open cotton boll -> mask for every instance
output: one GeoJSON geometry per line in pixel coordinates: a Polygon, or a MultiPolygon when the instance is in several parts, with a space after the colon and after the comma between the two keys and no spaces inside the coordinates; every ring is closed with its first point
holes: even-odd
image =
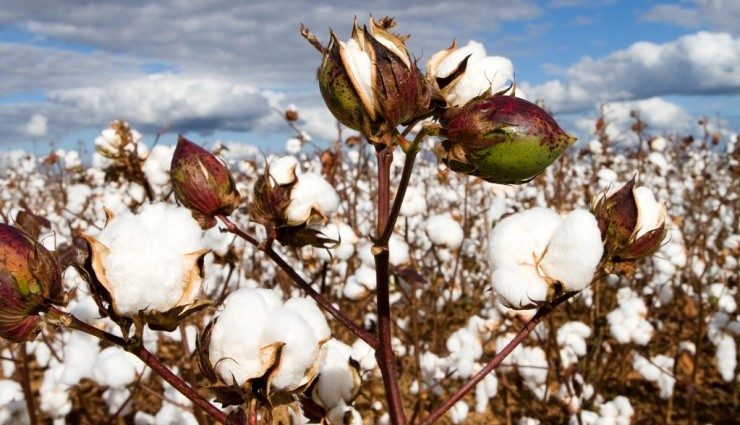
{"type": "Polygon", "coordinates": [[[41,399],[40,407],[42,411],[54,419],[58,419],[62,418],[70,412],[72,408],[72,403],[69,397],[69,386],[61,383],[60,379],[63,369],[62,365],[57,364],[47,369],[44,373],[43,381],[39,390],[40,399],[41,399]]]}
{"type": "Polygon", "coordinates": [[[664,222],[667,214],[665,205],[663,203],[656,201],[652,191],[646,187],[637,187],[633,191],[638,210],[636,230],[638,229],[635,239],[639,238],[648,232],[661,226],[664,222]]]}
{"type": "Polygon", "coordinates": [[[372,72],[373,68],[370,56],[363,49],[353,37],[346,42],[340,41],[340,46],[344,58],[347,62],[345,68],[352,77],[352,81],[360,88],[362,97],[373,103],[375,97],[373,93],[373,77],[372,72]]]}
{"type": "Polygon", "coordinates": [[[69,386],[78,384],[82,378],[88,378],[92,376],[97,357],[100,352],[99,339],[90,335],[79,332],[74,332],[69,335],[69,339],[65,345],[63,351],[63,356],[64,360],[63,367],[64,370],[59,379],[60,382],[69,386]]]}
{"type": "Polygon", "coordinates": [[[162,186],[167,185],[170,181],[170,173],[169,173],[175,146],[157,145],[152,148],[143,165],[143,170],[150,184],[158,186],[162,186]]]}
{"type": "Polygon", "coordinates": [[[295,226],[303,224],[309,219],[313,209],[317,210],[321,214],[325,216],[331,215],[337,210],[340,200],[335,190],[321,175],[314,173],[308,173],[301,175],[291,192],[291,201],[284,213],[289,226],[295,226]]]}
{"type": "Polygon", "coordinates": [[[595,216],[586,210],[574,210],[562,222],[554,233],[547,247],[544,257],[539,264],[541,269],[549,278],[559,281],[563,284],[566,291],[580,291],[591,283],[594,273],[603,253],[603,247],[600,230],[595,216]]]}
{"type": "Polygon", "coordinates": [[[400,215],[406,217],[410,217],[421,214],[427,211],[427,203],[425,197],[425,192],[422,187],[414,186],[409,186],[406,191],[400,211],[400,215]]]}
{"type": "Polygon", "coordinates": [[[554,232],[562,222],[562,218],[555,211],[542,207],[538,207],[509,216],[501,220],[493,229],[489,239],[488,252],[491,269],[496,269],[505,265],[514,265],[524,263],[534,264],[533,253],[540,254],[544,251],[554,232]]]}
{"type": "Polygon", "coordinates": [[[450,410],[450,414],[452,422],[456,424],[464,423],[469,413],[469,406],[465,400],[460,400],[452,406],[450,410]]]}
{"type": "Polygon", "coordinates": [[[259,376],[263,369],[259,356],[268,310],[268,306],[263,297],[256,289],[240,289],[233,292],[226,298],[224,307],[211,329],[211,335],[209,349],[209,360],[221,378],[227,382],[234,382],[241,386],[248,380],[259,376]]]}
{"type": "MultiPolygon", "coordinates": [[[[188,265],[183,256],[200,250],[201,229],[188,209],[170,206],[162,203],[144,205],[140,214],[124,213],[114,218],[97,236],[97,240],[108,248],[109,252],[102,261],[105,273],[118,314],[126,316],[134,316],[141,312],[166,311],[177,305],[184,293],[185,275],[188,265]]],[[[182,300],[184,304],[192,304],[193,300],[182,300]]],[[[192,293],[194,299],[198,293],[192,293]]]]}
{"type": "Polygon", "coordinates": [[[328,253],[326,249],[320,249],[316,250],[318,257],[327,261],[332,257],[342,260],[347,260],[352,257],[355,251],[355,247],[359,239],[351,226],[341,222],[330,223],[320,230],[326,237],[339,242],[337,246],[330,247],[328,253]]]}
{"type": "Polygon", "coordinates": [[[311,327],[316,338],[319,341],[329,338],[331,336],[331,332],[327,323],[326,318],[313,299],[309,298],[292,298],[284,303],[284,307],[295,312],[303,318],[309,325],[311,327]]]}
{"type": "Polygon", "coordinates": [[[270,175],[274,181],[274,184],[279,185],[284,185],[292,183],[301,172],[297,158],[293,156],[286,156],[275,159],[269,163],[269,168],[270,175]]]}
{"type": "Polygon", "coordinates": [[[117,388],[123,388],[134,382],[143,371],[145,365],[134,355],[116,346],[112,346],[101,351],[95,363],[93,374],[93,379],[100,385],[117,388]]]}
{"type": "Polygon", "coordinates": [[[504,267],[498,268],[493,272],[492,277],[493,288],[499,298],[500,302],[508,307],[515,309],[526,309],[546,300],[549,292],[549,285],[537,272],[534,266],[530,265],[517,266],[515,265],[508,265],[504,267]]]}
{"type": "Polygon", "coordinates": [[[675,379],[669,372],[673,370],[674,363],[674,359],[661,354],[654,357],[649,361],[635,352],[633,362],[633,368],[647,380],[656,383],[659,389],[660,398],[667,399],[673,394],[675,379]]]}
{"type": "Polygon", "coordinates": [[[281,342],[285,344],[281,351],[280,366],[272,381],[272,386],[279,389],[291,390],[302,384],[306,372],[317,359],[319,351],[318,340],[307,320],[302,317],[296,312],[286,307],[282,307],[272,311],[269,315],[267,321],[268,325],[263,335],[263,346],[275,342],[281,342]]]}
{"type": "Polygon", "coordinates": [[[433,216],[427,219],[425,226],[425,230],[431,242],[437,245],[441,245],[453,250],[458,248],[461,244],[464,236],[462,228],[459,223],[452,218],[449,214],[442,214],[433,216]]]}
{"type": "Polygon", "coordinates": [[[320,367],[319,376],[313,391],[314,399],[319,398],[320,404],[326,408],[331,408],[342,403],[349,403],[354,397],[359,381],[359,376],[350,364],[352,348],[340,341],[332,339],[326,342],[325,346],[325,358],[323,363],[320,367]]]}
{"type": "Polygon", "coordinates": [[[729,382],[733,381],[735,377],[735,371],[737,364],[737,355],[736,344],[734,338],[727,334],[723,333],[717,338],[716,345],[716,355],[715,353],[718,371],[724,381],[729,382]]]}
{"type": "Polygon", "coordinates": [[[399,266],[405,263],[409,260],[409,245],[400,237],[395,234],[393,234],[389,240],[389,261],[391,265],[395,266],[399,266]]]}

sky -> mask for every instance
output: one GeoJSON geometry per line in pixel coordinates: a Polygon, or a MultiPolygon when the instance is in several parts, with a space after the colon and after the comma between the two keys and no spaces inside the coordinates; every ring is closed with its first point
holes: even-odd
{"type": "Polygon", "coordinates": [[[389,1],[344,0],[319,3],[313,0],[277,0],[266,2],[230,0],[93,1],[87,0],[0,0],[0,151],[21,147],[40,155],[52,148],[92,150],[94,137],[114,119],[125,119],[151,143],[159,130],[166,129],[159,142],[173,145],[179,132],[200,143],[239,142],[255,145],[268,152],[282,151],[290,132],[278,111],[295,104],[301,117],[299,124],[318,146],[336,139],[337,125],[323,104],[315,77],[321,55],[299,35],[301,22],[326,45],[330,27],[343,40],[349,39],[354,15],[362,22],[372,17],[394,16],[397,22],[395,32],[412,35],[406,45],[422,67],[434,52],[448,48],[456,38],[460,46],[472,39],[483,43],[489,55],[503,55],[514,62],[518,87],[530,101],[541,100],[566,130],[587,141],[600,105],[604,105],[615,130],[629,126],[629,111],[638,110],[652,132],[701,134],[696,122],[705,115],[725,137],[740,131],[740,0],[627,1],[597,0],[389,1]]]}

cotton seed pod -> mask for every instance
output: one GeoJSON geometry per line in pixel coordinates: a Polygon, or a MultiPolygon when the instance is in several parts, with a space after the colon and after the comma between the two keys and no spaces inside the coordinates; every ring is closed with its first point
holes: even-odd
{"type": "Polygon", "coordinates": [[[325,48],[319,44],[315,36],[303,27],[303,34],[324,56],[318,72],[319,86],[327,107],[340,122],[350,128],[360,131],[372,141],[383,143],[392,143],[391,135],[397,126],[429,111],[431,98],[431,92],[428,83],[405,47],[405,38],[388,32],[395,24],[390,18],[377,21],[371,18],[369,27],[360,28],[355,20],[351,39],[345,43],[339,40],[335,33],[330,31],[330,44],[325,48]]]}
{"type": "Polygon", "coordinates": [[[479,177],[492,183],[517,184],[527,182],[543,171],[559,157],[565,149],[573,144],[577,139],[562,130],[554,119],[544,110],[531,102],[512,96],[489,96],[474,99],[462,106],[449,108],[440,118],[441,135],[448,138],[435,147],[435,153],[440,161],[454,171],[479,177]]]}
{"type": "Polygon", "coordinates": [[[593,213],[597,217],[608,257],[613,261],[627,261],[636,260],[654,254],[662,244],[667,232],[665,221],[667,217],[667,211],[664,203],[656,201],[652,193],[646,187],[636,187],[634,178],[612,194],[607,196],[606,191],[598,195],[593,201],[593,213]]]}
{"type": "Polygon", "coordinates": [[[16,227],[0,223],[0,336],[10,341],[20,342],[33,340],[40,330],[41,317],[37,314],[44,311],[52,304],[64,304],[64,295],[62,283],[61,270],[55,256],[30,236],[16,227]]]}
{"type": "Polygon", "coordinates": [[[180,135],[172,160],[170,173],[172,185],[177,199],[181,204],[191,210],[193,216],[204,230],[213,227],[216,223],[215,217],[219,215],[229,216],[240,204],[241,199],[232,175],[225,163],[213,154],[180,135]]]}

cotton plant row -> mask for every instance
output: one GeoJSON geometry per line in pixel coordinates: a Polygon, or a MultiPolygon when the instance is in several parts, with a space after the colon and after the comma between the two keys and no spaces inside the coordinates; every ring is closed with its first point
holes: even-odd
{"type": "MultiPolygon", "coordinates": [[[[543,109],[517,96],[513,67],[509,59],[488,56],[478,42],[433,54],[424,75],[387,18],[354,28],[350,41],[342,42],[332,33],[327,47],[305,28],[301,32],[322,54],[318,85],[329,109],[341,123],[361,134],[311,157],[299,153],[310,137],[299,130],[287,147],[296,156],[238,159],[216,146],[226,159],[180,136],[176,146],[146,147],[139,133],[117,120],[97,138],[93,166],[85,170],[75,152],[57,151],[43,162],[53,173],[39,173],[32,157],[14,154],[3,179],[16,184],[3,194],[1,331],[8,344],[3,353],[4,380],[0,381],[5,421],[38,423],[39,415],[62,422],[74,410],[70,392],[86,379],[105,389],[101,396],[110,415],[131,415],[137,423],[203,423],[208,420],[232,423],[407,423],[432,423],[447,413],[459,424],[476,415],[500,416],[502,381],[522,383],[515,397],[533,409],[521,409],[521,424],[552,420],[552,406],[570,423],[630,423],[641,403],[609,385],[610,361],[620,361],[657,389],[660,400],[673,397],[681,360],[688,358],[699,368],[711,343],[716,372],[730,387],[736,379],[736,271],[739,240],[736,230],[737,193],[731,189],[737,161],[708,152],[666,151],[667,140],[651,139],[651,154],[635,158],[614,151],[602,137],[589,144],[589,152],[567,155],[550,167],[574,141],[543,109]],[[679,300],[689,300],[700,311],[691,317],[707,335],[664,343],[677,321],[674,311],[679,300]],[[135,412],[130,404],[136,386],[162,376],[165,401],[157,411],[135,412]],[[28,355],[44,373],[38,401],[29,386],[28,355]],[[173,362],[160,359],[172,345],[193,356],[173,362]],[[45,189],[51,183],[60,186],[61,198],[45,189]]],[[[288,107],[285,117],[294,129],[299,111],[288,107]]]]}

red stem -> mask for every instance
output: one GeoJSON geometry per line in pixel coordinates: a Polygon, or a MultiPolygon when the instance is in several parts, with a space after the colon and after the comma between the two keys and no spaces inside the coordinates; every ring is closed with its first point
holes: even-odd
{"type": "Polygon", "coordinates": [[[134,354],[156,373],[191,401],[214,419],[220,423],[225,423],[227,418],[226,414],[212,404],[183,380],[175,374],[154,355],[145,348],[141,342],[133,344],[122,338],[99,329],[80,320],[71,314],[58,309],[52,306],[48,312],[49,316],[55,319],[65,326],[94,336],[118,346],[134,354]]]}
{"type": "Polygon", "coordinates": [[[302,277],[269,245],[261,244],[254,238],[243,231],[227,217],[223,216],[217,216],[226,227],[228,231],[240,237],[262,251],[280,267],[285,272],[290,276],[292,280],[323,308],[361,339],[374,349],[378,348],[378,342],[376,338],[355,323],[339,310],[318,292],[302,277]]]}
{"type": "MultiPolygon", "coordinates": [[[[378,329],[379,345],[376,351],[376,358],[382,374],[391,423],[395,425],[406,425],[406,419],[403,409],[402,399],[400,394],[394,354],[392,347],[392,325],[389,296],[389,252],[387,240],[377,240],[373,250],[375,259],[377,287],[376,291],[378,314],[378,329]]],[[[377,151],[378,177],[377,234],[381,239],[386,228],[393,225],[390,221],[390,170],[392,158],[392,153],[385,147],[377,151]]]]}
{"type": "Polygon", "coordinates": [[[465,384],[442,405],[436,409],[419,424],[422,425],[429,425],[440,418],[492,371],[529,335],[540,322],[560,304],[566,301],[579,292],[571,292],[565,294],[549,303],[543,305],[537,312],[505,347],[499,353],[495,355],[491,361],[465,384]]]}

